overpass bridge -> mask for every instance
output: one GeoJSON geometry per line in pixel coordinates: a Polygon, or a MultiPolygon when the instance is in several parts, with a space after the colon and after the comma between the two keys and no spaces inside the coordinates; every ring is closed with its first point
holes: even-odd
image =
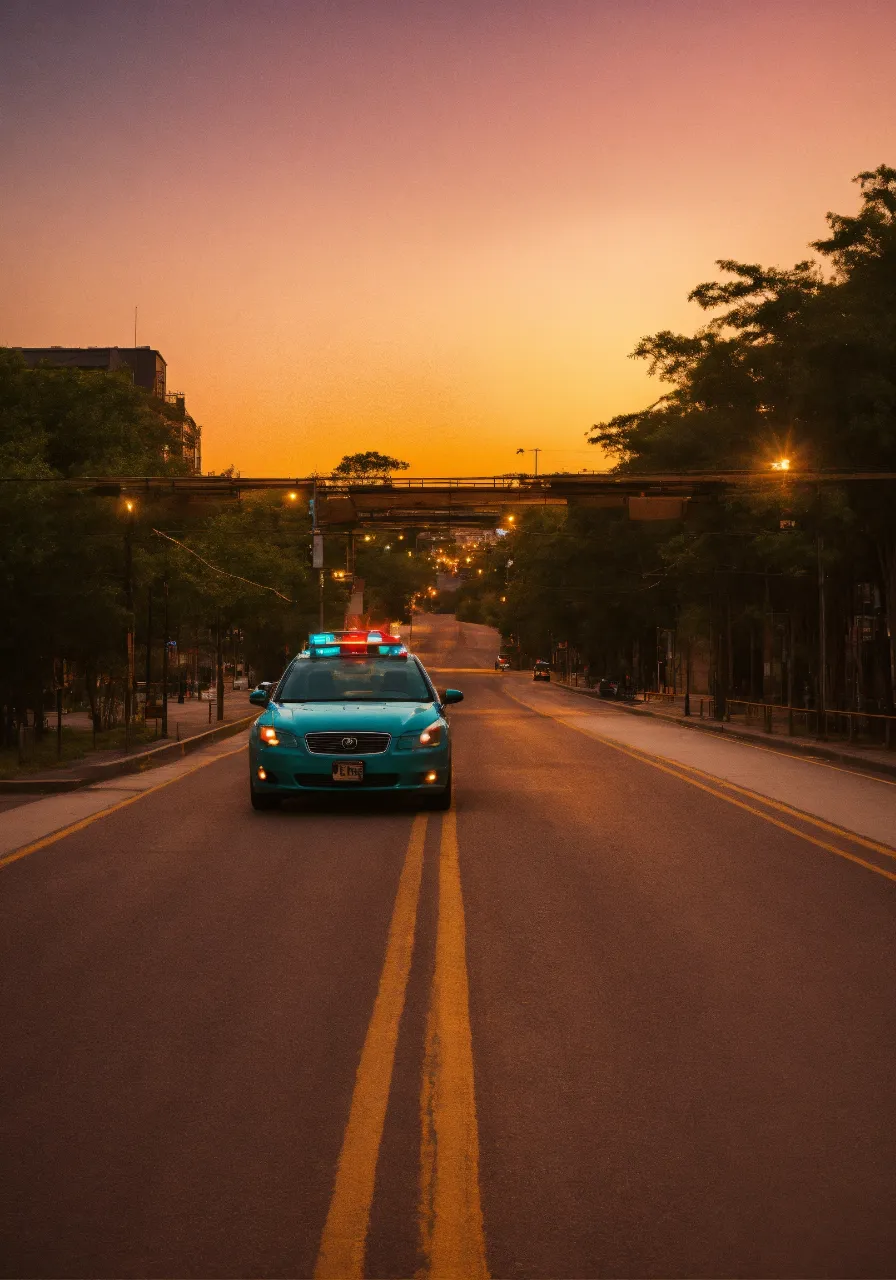
{"type": "MultiPolygon", "coordinates": [[[[608,472],[564,473],[537,476],[518,474],[487,477],[398,477],[358,481],[329,476],[286,477],[200,476],[118,476],[26,481],[67,491],[121,499],[192,505],[198,502],[228,503],[254,493],[281,493],[285,501],[304,505],[313,501],[317,527],[323,531],[348,531],[377,527],[488,528],[500,523],[505,516],[532,507],[581,507],[624,510],[633,521],[681,519],[691,503],[713,502],[732,492],[778,492],[783,498],[805,489],[841,486],[879,487],[892,494],[896,472],[870,471],[743,471],[643,474],[608,472]]],[[[0,484],[24,482],[0,479],[0,484]]]]}

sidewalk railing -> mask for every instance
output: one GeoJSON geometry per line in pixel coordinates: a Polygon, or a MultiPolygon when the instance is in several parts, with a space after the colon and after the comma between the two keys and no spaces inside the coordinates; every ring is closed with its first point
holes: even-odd
{"type": "MultiPolygon", "coordinates": [[[[864,742],[883,746],[888,749],[896,747],[896,715],[852,710],[828,709],[821,713],[816,709],[729,698],[726,702],[725,721],[730,722],[733,715],[742,715],[746,725],[757,724],[770,734],[775,733],[776,723],[781,729],[786,725],[787,736],[794,736],[799,732],[797,725],[802,724],[802,735],[826,739],[830,737],[840,738],[852,743],[864,742]]],[[[708,698],[708,713],[710,718],[714,717],[715,708],[714,699],[708,698]]]]}
{"type": "MultiPolygon", "coordinates": [[[[744,725],[760,727],[767,733],[784,732],[789,736],[797,736],[839,740],[862,745],[896,749],[896,715],[853,710],[829,709],[820,714],[817,709],[733,698],[727,698],[724,722],[731,722],[733,717],[741,718],[744,725]]],[[[715,719],[715,699],[710,696],[691,693],[690,698],[690,714],[695,719],[715,719]]],[[[673,707],[682,707],[684,694],[644,689],[638,696],[643,703],[658,702],[673,707]]],[[[567,683],[562,674],[556,673],[558,683],[567,683]]],[[[574,677],[568,683],[575,685],[585,682],[574,677]]]]}

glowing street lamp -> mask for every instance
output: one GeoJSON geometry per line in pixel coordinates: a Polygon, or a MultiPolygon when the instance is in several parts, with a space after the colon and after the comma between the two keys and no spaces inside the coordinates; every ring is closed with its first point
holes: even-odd
{"type": "Polygon", "coordinates": [[[789,458],[781,458],[771,463],[771,469],[779,471],[789,471],[791,463],[789,458]]]}

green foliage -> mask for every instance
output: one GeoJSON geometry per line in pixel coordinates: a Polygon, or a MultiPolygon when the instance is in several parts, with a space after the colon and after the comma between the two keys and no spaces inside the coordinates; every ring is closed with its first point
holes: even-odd
{"type": "MultiPolygon", "coordinates": [[[[745,469],[768,477],[771,461],[787,455],[794,469],[896,470],[896,170],[882,166],[857,176],[862,205],[855,216],[828,214],[830,236],[812,245],[820,257],[781,270],[724,258],[717,263],[723,279],[699,284],[689,296],[711,318],[693,336],[662,331],[641,340],[633,352],[668,389],[652,405],[596,425],[589,438],[613,456],[624,474],[745,469]]],[[[568,533],[590,565],[606,631],[615,636],[621,627],[633,645],[646,626],[633,593],[622,608],[623,591],[637,592],[633,547],[651,545],[659,576],[650,596],[656,628],[669,625],[669,617],[714,619],[731,634],[778,614],[791,617],[793,636],[800,634],[806,679],[813,679],[818,538],[824,539],[830,606],[832,678],[841,700],[849,700],[845,637],[853,623],[855,583],[871,583],[888,615],[891,641],[896,635],[896,531],[890,486],[856,485],[813,493],[792,488],[784,478],[771,487],[766,479],[720,506],[693,505],[685,526],[671,534],[660,525],[638,534],[616,521],[614,563],[632,575],[628,589],[594,559],[600,549],[570,515],[568,533]]],[[[544,621],[533,618],[522,626],[558,629],[588,647],[588,622],[557,597],[558,583],[572,581],[569,559],[560,543],[553,545],[543,587],[553,604],[544,621]]],[[[861,677],[880,705],[892,705],[891,664],[882,650],[861,677]]],[[[515,555],[530,574],[539,557],[520,547],[515,555]]],[[[600,519],[608,529],[615,521],[608,513],[600,519]]]]}
{"type": "Polygon", "coordinates": [[[368,451],[344,456],[333,470],[332,476],[352,480],[385,479],[394,471],[405,471],[409,469],[409,463],[375,451],[368,451]]]}
{"type": "Polygon", "coordinates": [[[429,585],[433,578],[433,568],[423,553],[414,549],[414,530],[408,530],[401,541],[396,535],[379,535],[378,540],[370,544],[359,544],[356,554],[356,574],[365,582],[365,607],[371,619],[380,622],[410,621],[411,600],[429,585]]]}

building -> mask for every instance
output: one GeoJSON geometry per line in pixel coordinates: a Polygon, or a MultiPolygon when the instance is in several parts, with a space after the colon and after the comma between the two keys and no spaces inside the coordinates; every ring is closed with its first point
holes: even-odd
{"type": "Polygon", "coordinates": [[[73,368],[85,371],[111,372],[130,368],[135,385],[140,386],[159,399],[164,399],[166,394],[166,362],[158,351],[147,347],[122,348],[106,347],[69,348],[58,346],[40,348],[19,348],[29,368],[44,364],[61,368],[73,368]]]}
{"type": "Polygon", "coordinates": [[[28,366],[48,365],[52,367],[77,369],[81,371],[106,373],[129,369],[135,384],[166,404],[166,416],[179,424],[183,455],[194,474],[201,474],[201,429],[186,409],[184,393],[167,391],[167,365],[160,352],[149,347],[104,347],[70,348],[59,346],[38,348],[18,348],[28,366]]]}

